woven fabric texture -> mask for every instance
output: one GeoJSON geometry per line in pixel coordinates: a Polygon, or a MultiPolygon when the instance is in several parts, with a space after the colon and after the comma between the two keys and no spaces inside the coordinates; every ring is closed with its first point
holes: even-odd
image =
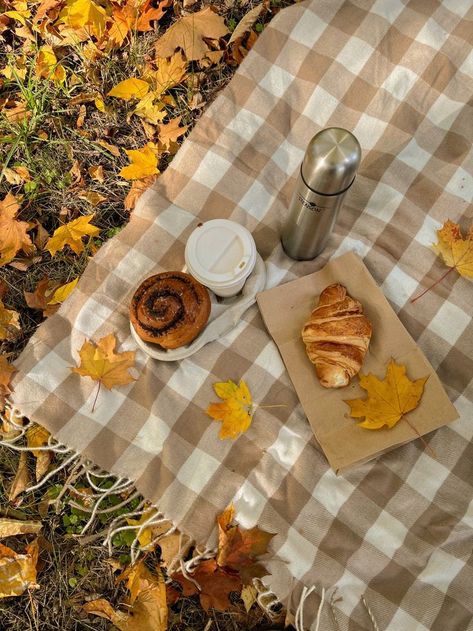
{"type": "MultiPolygon", "coordinates": [[[[175,523],[198,541],[215,543],[215,516],[233,499],[239,523],[275,532],[267,582],[293,609],[304,584],[318,587],[306,602],[304,619],[308,625],[317,610],[321,587],[338,587],[337,619],[340,628],[354,631],[373,628],[359,597],[364,594],[380,628],[407,631],[460,631],[472,628],[473,466],[473,339],[471,282],[452,273],[414,305],[409,300],[444,273],[445,267],[430,248],[439,227],[448,217],[466,226],[471,221],[473,112],[470,100],[473,92],[473,12],[470,0],[317,0],[301,2],[277,14],[226,88],[210,106],[155,187],[144,194],[127,227],[97,252],[72,295],[56,314],[42,324],[17,362],[13,401],[25,415],[46,427],[60,440],[110,471],[126,476],[175,523]],[[231,218],[250,229],[268,269],[268,287],[320,269],[330,258],[353,249],[360,255],[407,328],[438,373],[461,418],[426,437],[437,457],[433,458],[418,440],[337,477],[318,447],[275,346],[265,328],[255,305],[232,332],[180,363],[159,363],[137,352],[138,380],[128,386],[100,393],[95,412],[91,412],[97,384],[71,372],[83,340],[116,332],[120,350],[135,348],[129,329],[128,304],[141,279],[158,271],[182,269],[185,241],[198,222],[216,217],[231,218]],[[326,251],[314,261],[296,262],[284,255],[278,238],[304,151],[310,137],[326,125],[351,129],[362,145],[363,161],[326,251]],[[251,428],[234,442],[218,440],[219,426],[204,413],[214,396],[212,383],[229,379],[247,381],[257,404],[287,404],[282,408],[258,409],[251,428]]],[[[321,629],[335,628],[328,606],[322,610],[321,629]]]]}

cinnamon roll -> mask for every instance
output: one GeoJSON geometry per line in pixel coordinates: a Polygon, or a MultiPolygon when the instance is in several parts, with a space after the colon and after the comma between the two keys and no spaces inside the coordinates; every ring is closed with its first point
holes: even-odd
{"type": "Polygon", "coordinates": [[[154,343],[166,349],[174,349],[190,343],[204,327],[209,317],[211,304],[208,290],[191,276],[181,272],[165,272],[150,277],[141,283],[133,296],[130,306],[130,317],[133,327],[143,341],[154,343]]]}

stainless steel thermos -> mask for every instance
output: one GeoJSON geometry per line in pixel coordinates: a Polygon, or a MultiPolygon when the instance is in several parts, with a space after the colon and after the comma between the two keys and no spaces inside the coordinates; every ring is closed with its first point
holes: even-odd
{"type": "Polygon", "coordinates": [[[361,157],[361,148],[355,136],[345,129],[332,127],[320,131],[309,142],[301,167],[297,184],[289,208],[289,214],[282,231],[282,242],[285,252],[292,258],[300,260],[314,259],[324,248],[334,225],[343,199],[354,180],[361,157]]]}

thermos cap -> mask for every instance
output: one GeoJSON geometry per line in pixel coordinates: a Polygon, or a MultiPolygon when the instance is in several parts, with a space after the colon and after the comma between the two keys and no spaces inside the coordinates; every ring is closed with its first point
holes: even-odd
{"type": "Polygon", "coordinates": [[[341,193],[349,187],[354,178],[361,159],[361,148],[355,136],[346,129],[335,127],[330,127],[318,132],[309,143],[301,167],[301,173],[306,185],[314,191],[321,194],[329,195],[341,193]]]}

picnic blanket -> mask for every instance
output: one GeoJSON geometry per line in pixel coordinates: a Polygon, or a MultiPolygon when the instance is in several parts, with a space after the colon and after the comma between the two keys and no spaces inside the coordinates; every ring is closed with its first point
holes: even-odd
{"type": "MultiPolygon", "coordinates": [[[[125,476],[173,522],[199,542],[215,544],[215,516],[233,500],[239,524],[275,532],[266,584],[294,611],[303,586],[317,586],[304,605],[304,627],[315,617],[322,588],[338,588],[335,609],[338,627],[352,631],[374,627],[360,599],[363,594],[380,629],[442,631],[472,629],[473,464],[473,339],[471,282],[453,272],[415,304],[410,299],[443,274],[446,268],[429,247],[439,226],[449,217],[467,227],[472,216],[472,127],[473,59],[472,53],[473,13],[470,0],[309,0],[281,11],[272,21],[228,85],[202,117],[163,176],[143,196],[127,226],[94,256],[72,296],[38,330],[16,364],[13,403],[27,416],[48,428],[58,439],[111,472],[125,476]],[[91,411],[97,384],[71,372],[83,340],[116,332],[120,350],[135,349],[129,330],[128,307],[132,293],[144,277],[163,270],[182,269],[185,241],[197,222],[218,217],[231,218],[250,229],[267,268],[269,287],[320,269],[330,258],[352,249],[361,256],[406,327],[433,364],[461,418],[426,437],[436,458],[417,440],[337,477],[318,447],[275,346],[264,326],[255,305],[232,332],[179,363],[159,363],[137,351],[138,380],[128,386],[101,392],[95,411],[91,411]],[[286,257],[278,241],[307,140],[324,126],[340,126],[353,130],[363,149],[362,165],[325,252],[314,261],[296,262],[286,257]],[[244,379],[258,404],[287,404],[282,408],[258,409],[250,429],[233,442],[218,439],[219,426],[204,413],[214,396],[213,382],[244,379]]],[[[337,628],[329,606],[321,610],[320,629],[337,628]]]]}

